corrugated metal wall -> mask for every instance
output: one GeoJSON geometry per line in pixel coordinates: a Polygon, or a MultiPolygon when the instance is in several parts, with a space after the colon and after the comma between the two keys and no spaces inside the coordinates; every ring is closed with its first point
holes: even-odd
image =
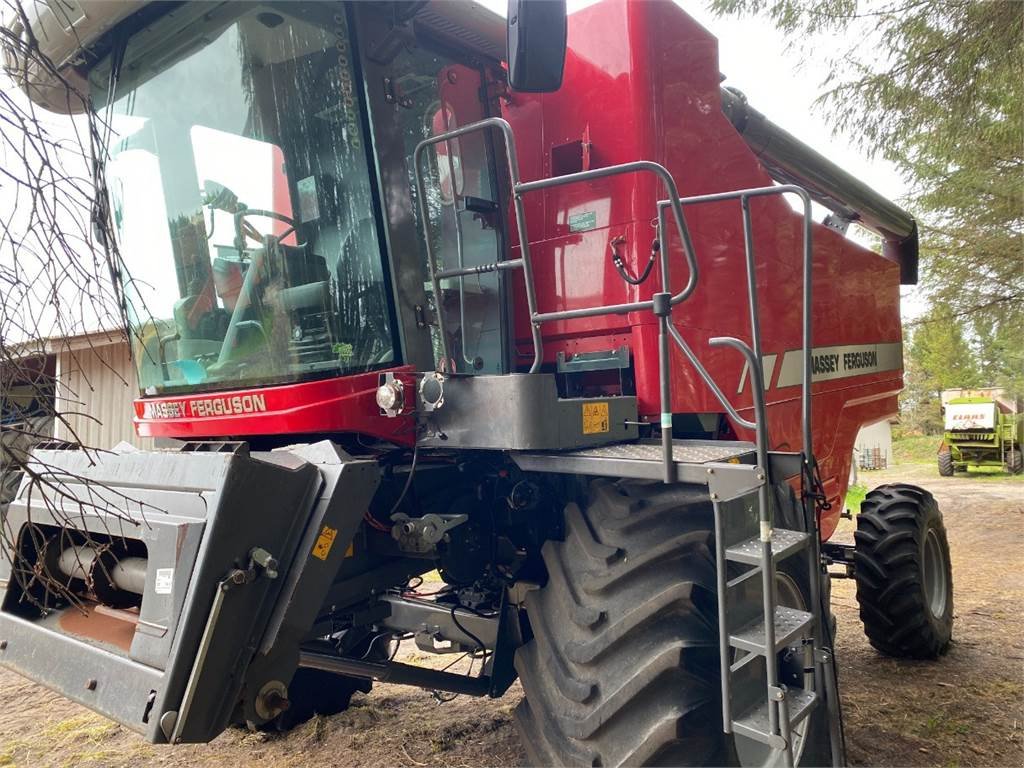
{"type": "Polygon", "coordinates": [[[57,409],[67,414],[68,425],[58,423],[55,429],[55,438],[73,441],[72,428],[82,444],[90,447],[111,448],[123,440],[140,447],[147,447],[151,441],[137,438],[131,422],[133,400],[137,395],[136,373],[130,357],[127,341],[117,342],[70,351],[65,349],[58,352],[58,372],[60,384],[57,409]]]}

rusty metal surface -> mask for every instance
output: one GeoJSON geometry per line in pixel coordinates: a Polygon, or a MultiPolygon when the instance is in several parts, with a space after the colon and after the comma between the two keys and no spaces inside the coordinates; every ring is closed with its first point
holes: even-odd
{"type": "Polygon", "coordinates": [[[96,605],[87,605],[80,608],[71,606],[60,613],[58,622],[62,631],[86,640],[118,648],[126,652],[129,651],[136,629],[138,618],[137,612],[134,612],[134,621],[129,619],[133,612],[125,610],[115,610],[96,605]]]}

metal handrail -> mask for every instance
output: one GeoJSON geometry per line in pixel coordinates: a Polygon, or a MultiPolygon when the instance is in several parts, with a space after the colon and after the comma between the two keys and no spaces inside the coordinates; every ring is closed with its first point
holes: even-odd
{"type": "MultiPolygon", "coordinates": [[[[769,499],[768,429],[763,376],[763,355],[750,203],[751,198],[795,193],[803,202],[802,378],[801,407],[804,478],[812,478],[813,468],[811,417],[812,287],[811,201],[808,191],[796,185],[780,185],[680,198],[672,175],[661,165],[647,160],[521,183],[512,127],[502,118],[488,118],[421,141],[414,150],[414,167],[421,217],[426,230],[427,212],[421,160],[425,147],[475,131],[497,128],[505,141],[521,257],[469,268],[460,263],[457,269],[439,270],[427,232],[428,265],[436,302],[440,294],[440,278],[519,268],[523,269],[534,351],[530,373],[538,372],[544,355],[539,325],[544,322],[650,310],[659,320],[659,373],[664,479],[667,484],[677,480],[672,441],[671,374],[668,341],[674,342],[734,421],[741,426],[755,431],[757,462],[762,471],[758,492],[763,594],[765,621],[766,674],[770,730],[775,734],[789,731],[788,712],[779,687],[773,618],[775,610],[772,549],[773,514],[769,499]],[[657,230],[660,247],[661,290],[648,300],[543,313],[538,312],[522,196],[528,192],[635,172],[652,172],[669,192],[669,198],[657,202],[657,230]],[[743,224],[745,266],[751,330],[751,345],[732,337],[709,338],[710,347],[728,347],[739,351],[746,360],[752,392],[753,421],[741,416],[670,320],[673,308],[693,294],[699,279],[699,270],[682,207],[734,199],[740,202],[743,224]],[[671,208],[689,270],[687,284],[677,294],[671,294],[671,278],[665,210],[671,208]]],[[[808,559],[812,606],[821,606],[817,567],[820,562],[820,543],[813,529],[812,556],[808,559]]],[[[451,360],[443,309],[439,303],[437,317],[445,359],[451,360]]],[[[728,670],[723,666],[723,706],[726,730],[730,731],[728,670]]],[[[815,677],[819,686],[825,679],[821,661],[815,660],[815,677]]],[[[792,748],[787,742],[785,753],[787,765],[792,763],[792,748]]],[[[720,561],[723,547],[720,537],[717,542],[720,561]]],[[[726,639],[721,639],[724,666],[726,639]]],[[[716,511],[716,536],[721,536],[716,511]]]]}
{"type": "MultiPolygon", "coordinates": [[[[671,174],[660,164],[649,161],[638,161],[528,182],[520,180],[514,136],[510,124],[502,118],[491,117],[425,139],[416,146],[413,156],[414,174],[421,219],[425,229],[428,218],[421,157],[427,147],[474,132],[495,128],[501,132],[505,145],[521,255],[519,259],[479,267],[439,270],[429,234],[425,231],[428,267],[436,303],[441,295],[440,281],[443,277],[452,277],[518,267],[523,270],[534,352],[530,373],[539,371],[543,358],[543,342],[539,327],[541,323],[654,309],[654,300],[649,300],[544,313],[538,312],[523,197],[527,193],[543,189],[591,181],[611,176],[646,171],[658,177],[669,196],[666,206],[672,208],[674,220],[690,271],[687,287],[672,299],[675,305],[692,293],[698,274],[692,243],[679,200],[678,190],[671,174]]],[[[445,361],[452,360],[443,310],[438,304],[437,320],[445,361]]],[[[662,247],[661,254],[663,281],[669,281],[667,247],[662,247]]],[[[664,214],[659,211],[659,238],[664,242],[664,214]]]]}
{"type": "MultiPolygon", "coordinates": [[[[811,201],[808,191],[796,185],[775,185],[770,186],[688,197],[677,201],[682,207],[738,199],[740,203],[743,221],[748,302],[751,312],[751,332],[754,352],[760,369],[763,359],[760,338],[760,329],[749,200],[756,197],[791,194],[799,196],[803,204],[803,220],[802,366],[801,412],[804,462],[805,471],[811,471],[810,458],[812,454],[811,415],[811,374],[812,234],[811,201]]],[[[667,338],[672,339],[734,421],[747,429],[756,429],[757,421],[750,421],[740,415],[683,338],[676,327],[665,318],[662,322],[660,345],[665,348],[662,364],[661,393],[663,437],[663,458],[666,482],[673,482],[675,478],[675,466],[672,460],[671,435],[665,440],[665,420],[671,418],[671,383],[667,371],[667,338]]],[[[660,224],[666,209],[673,201],[658,201],[658,218],[660,224]]],[[[664,290],[669,290],[663,280],[664,290]]],[[[759,419],[755,407],[755,419],[759,419]]]]}
{"type": "MultiPolygon", "coordinates": [[[[429,220],[422,169],[422,154],[430,146],[489,128],[495,128],[501,131],[505,142],[509,173],[513,183],[513,191],[518,180],[518,163],[514,139],[510,124],[501,118],[491,117],[428,138],[417,144],[413,154],[413,167],[422,227],[426,246],[428,267],[434,295],[437,322],[445,364],[453,360],[449,346],[446,324],[441,299],[441,288],[436,259],[427,224],[429,220]]],[[[525,216],[521,195],[513,193],[513,202],[519,231],[522,258],[520,267],[523,271],[529,312],[533,316],[536,312],[536,298],[528,242],[523,236],[525,216]]],[[[542,349],[540,330],[534,322],[531,331],[535,350],[542,349]]],[[[530,372],[535,372],[539,367],[539,362],[535,353],[535,360],[530,372]]],[[[448,270],[451,276],[457,275],[459,270],[448,270]]]]}

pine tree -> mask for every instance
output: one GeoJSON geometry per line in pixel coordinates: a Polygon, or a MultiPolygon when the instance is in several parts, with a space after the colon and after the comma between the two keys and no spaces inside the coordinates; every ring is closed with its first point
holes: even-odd
{"type": "MultiPolygon", "coordinates": [[[[987,385],[999,385],[1024,394],[1024,111],[1024,1],[1003,0],[711,0],[717,13],[763,14],[809,57],[826,60],[830,72],[817,104],[835,130],[849,136],[871,155],[878,154],[892,160],[906,177],[911,189],[906,205],[918,216],[922,242],[922,289],[935,306],[926,323],[958,328],[964,342],[974,344],[987,385]],[[835,41],[844,35],[852,44],[835,49],[835,41]]],[[[938,332],[921,324],[919,332],[927,338],[938,332]]]]}

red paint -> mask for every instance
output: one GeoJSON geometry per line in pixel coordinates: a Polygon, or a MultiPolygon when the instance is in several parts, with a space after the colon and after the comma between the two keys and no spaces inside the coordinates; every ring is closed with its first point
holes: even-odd
{"type": "MultiPolygon", "coordinates": [[[[605,2],[569,16],[569,51],[562,90],[546,95],[513,94],[503,113],[514,128],[523,180],[550,177],[552,149],[583,140],[586,163],[595,168],[642,159],[654,160],[668,167],[684,196],[771,185],[772,181],[720,110],[717,41],[672,2],[605,2]]],[[[524,199],[541,312],[649,298],[661,279],[657,267],[646,284],[636,288],[621,281],[609,258],[608,241],[624,236],[623,257],[635,275],[645,266],[655,232],[650,224],[663,191],[651,176],[618,177],[530,194],[524,199]],[[569,231],[571,215],[593,211],[598,227],[580,234],[569,231]]],[[[737,393],[743,361],[735,351],[709,349],[707,339],[724,334],[750,340],[739,204],[735,201],[686,209],[701,273],[696,293],[674,312],[674,322],[739,410],[750,413],[749,387],[737,393]]],[[[197,438],[227,435],[358,432],[407,444],[413,439],[411,421],[380,418],[373,399],[377,373],[248,391],[266,395],[267,413],[204,419],[141,420],[141,403],[135,403],[139,434],[197,438]]],[[[898,265],[819,225],[814,226],[814,345],[824,346],[901,341],[898,265]]],[[[857,429],[896,413],[902,370],[821,382],[814,386],[813,445],[833,507],[823,520],[823,532],[830,536],[838,519],[857,429]]],[[[801,347],[801,219],[781,197],[752,200],[764,353],[780,353],[801,347]]],[[[641,415],[657,421],[659,412],[657,334],[654,316],[648,312],[544,324],[545,361],[554,363],[557,353],[605,350],[628,344],[632,349],[641,415]]],[[[774,380],[767,392],[771,448],[800,451],[799,387],[778,388],[774,380]]],[[[722,408],[682,357],[672,352],[673,412],[722,412],[722,408]]],[[[521,280],[514,279],[517,360],[525,368],[533,356],[521,280]]],[[[687,278],[682,252],[671,239],[673,290],[681,289],[687,278]]],[[[457,86],[444,85],[445,101],[458,107],[457,86]]],[[[733,425],[738,438],[752,439],[751,433],[733,425]]],[[[478,82],[458,71],[457,82],[478,82]]]]}
{"type": "MultiPolygon", "coordinates": [[[[549,177],[551,149],[587,135],[592,168],[649,158],[669,168],[683,197],[771,185],[771,179],[720,110],[717,41],[671,2],[608,2],[591,6],[569,16],[569,53],[562,90],[542,96],[515,94],[504,112],[517,136],[522,179],[549,177]]],[[[658,268],[641,288],[625,284],[611,265],[608,244],[613,237],[625,236],[624,258],[635,275],[645,266],[655,232],[650,225],[663,191],[651,177],[616,177],[527,195],[527,221],[541,312],[648,299],[661,281],[658,268]],[[568,217],[585,210],[597,214],[597,229],[576,234],[569,232],[568,217]]],[[[749,387],[737,393],[743,362],[736,351],[709,349],[707,339],[725,335],[750,340],[739,202],[734,201],[685,209],[701,272],[696,293],[673,313],[676,325],[724,391],[749,417],[749,387]]],[[[814,346],[901,341],[898,266],[819,224],[814,226],[814,346]]],[[[823,519],[824,534],[830,535],[837,523],[859,426],[895,415],[903,371],[898,370],[814,384],[813,445],[834,507],[823,519]]],[[[780,197],[752,201],[763,346],[766,355],[801,347],[801,217],[780,197]]],[[[615,348],[625,338],[633,350],[640,413],[656,422],[659,414],[657,332],[654,316],[650,312],[544,324],[545,360],[551,364],[559,353],[615,348]]],[[[777,388],[774,381],[767,394],[771,448],[800,451],[799,387],[777,388]]],[[[672,351],[673,412],[722,412],[721,406],[680,355],[672,351]]],[[[670,242],[673,290],[681,289],[689,275],[675,237],[670,242]]],[[[520,362],[529,361],[532,348],[524,310],[517,315],[516,347],[520,362]]],[[[526,306],[520,285],[516,285],[516,308],[526,306]]],[[[736,426],[738,437],[751,440],[754,435],[736,426]]]]}
{"type": "MultiPolygon", "coordinates": [[[[167,437],[185,440],[266,435],[358,433],[405,445],[413,444],[414,424],[411,417],[388,418],[380,414],[375,400],[379,371],[343,377],[294,384],[210,393],[139,399],[134,402],[134,423],[138,434],[143,437],[167,437]],[[262,395],[266,411],[220,416],[191,417],[192,402],[225,397],[262,395]],[[146,418],[145,411],[168,404],[180,404],[185,416],[177,418],[146,418]]],[[[396,373],[409,373],[413,369],[406,367],[389,369],[396,373]]]]}

